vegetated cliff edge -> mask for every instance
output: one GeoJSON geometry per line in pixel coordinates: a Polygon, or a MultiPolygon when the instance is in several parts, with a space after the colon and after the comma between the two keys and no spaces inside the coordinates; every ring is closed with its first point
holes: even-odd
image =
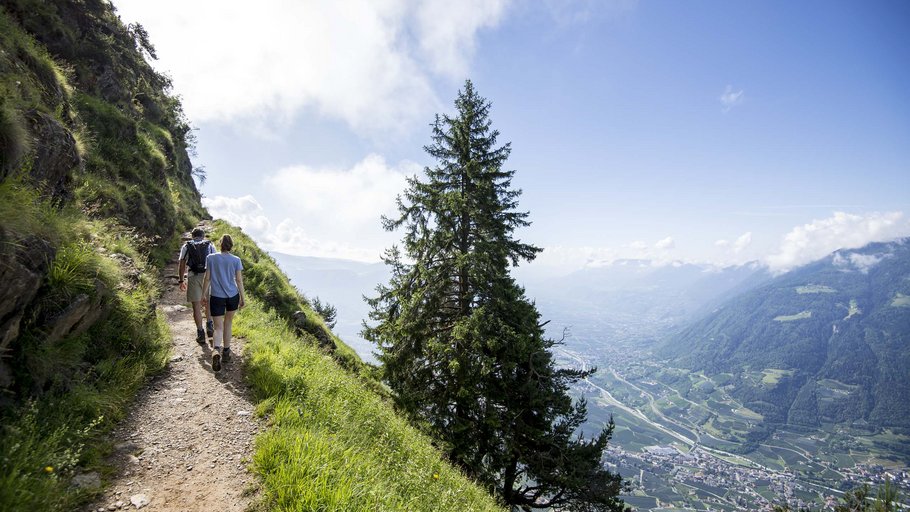
{"type": "Polygon", "coordinates": [[[30,355],[50,348],[65,336],[83,332],[105,315],[122,278],[116,272],[129,269],[137,280],[144,264],[133,256],[141,254],[161,255],[180,227],[191,224],[204,213],[192,178],[190,129],[169,89],[168,79],[152,70],[138,50],[152,51],[140,28],[124,28],[106,2],[44,2],[23,0],[4,2],[0,17],[0,170],[3,187],[3,221],[0,232],[4,260],[10,263],[0,268],[0,279],[10,284],[0,295],[0,348],[5,356],[0,370],[0,385],[20,391],[40,391],[48,385],[27,370],[30,355]],[[94,248],[111,251],[111,257],[99,258],[94,248]],[[41,341],[28,339],[38,330],[42,331],[41,341]]]}
{"type": "Polygon", "coordinates": [[[159,294],[157,268],[174,246],[178,231],[205,215],[192,177],[190,128],[169,90],[169,81],[150,67],[141,52],[154,53],[141,27],[124,27],[107,2],[4,0],[0,5],[0,259],[0,402],[0,459],[0,510],[41,510],[68,509],[93,490],[70,486],[73,476],[97,457],[98,435],[121,416],[128,401],[147,375],[164,367],[170,344],[166,326],[154,308],[159,294]]]}
{"type": "MultiPolygon", "coordinates": [[[[122,416],[136,390],[149,375],[166,367],[171,342],[163,316],[156,309],[160,267],[175,252],[180,234],[206,215],[193,179],[191,130],[171,92],[168,78],[155,72],[146,61],[155,51],[141,25],[125,27],[105,0],[4,0],[0,5],[0,258],[0,380],[0,510],[71,510],[98,491],[96,479],[79,477],[89,472],[106,472],[100,461],[108,449],[103,436],[122,416]]],[[[271,427],[257,444],[253,468],[262,478],[266,506],[325,509],[496,510],[496,501],[445,462],[430,440],[397,416],[367,366],[329,330],[270,258],[236,228],[217,222],[215,236],[228,231],[236,236],[251,300],[250,306],[238,320],[237,332],[247,337],[253,359],[248,371],[271,427]]]]}

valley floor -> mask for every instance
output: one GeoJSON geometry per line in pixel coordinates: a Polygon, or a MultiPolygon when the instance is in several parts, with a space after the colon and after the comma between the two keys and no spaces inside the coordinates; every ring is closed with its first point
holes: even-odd
{"type": "Polygon", "coordinates": [[[116,473],[101,498],[84,510],[93,511],[142,508],[151,511],[247,511],[257,498],[257,480],[248,470],[254,438],[261,426],[255,415],[251,393],[243,378],[243,340],[235,338],[232,343],[235,358],[218,373],[211,371],[211,345],[200,346],[195,340],[195,326],[183,292],[179,290],[176,279],[177,265],[173,263],[164,269],[162,287],[165,291],[158,306],[166,315],[173,339],[172,356],[167,368],[139,392],[128,416],[113,433],[115,449],[110,461],[116,468],[116,473]]]}

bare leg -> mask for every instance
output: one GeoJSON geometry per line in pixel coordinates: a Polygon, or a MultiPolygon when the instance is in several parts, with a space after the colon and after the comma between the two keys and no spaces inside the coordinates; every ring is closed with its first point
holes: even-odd
{"type": "MultiPolygon", "coordinates": [[[[193,314],[195,322],[197,329],[203,329],[203,318],[202,305],[200,301],[192,302],[193,314]]],[[[206,314],[208,309],[206,308],[206,314]]]]}
{"type": "Polygon", "coordinates": [[[224,318],[223,335],[224,348],[230,348],[230,344],[232,336],[232,320],[237,310],[233,311],[227,311],[224,318]]]}
{"type": "Polygon", "coordinates": [[[214,325],[214,330],[213,343],[215,350],[221,351],[222,344],[224,328],[224,324],[225,316],[216,316],[212,318],[214,325]]]}

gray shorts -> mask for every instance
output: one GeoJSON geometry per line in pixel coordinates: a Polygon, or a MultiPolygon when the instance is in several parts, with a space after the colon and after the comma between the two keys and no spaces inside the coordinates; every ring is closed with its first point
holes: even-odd
{"type": "Polygon", "coordinates": [[[204,273],[200,274],[194,274],[192,271],[188,272],[187,285],[187,301],[191,302],[198,302],[202,300],[203,294],[203,289],[204,273]]]}

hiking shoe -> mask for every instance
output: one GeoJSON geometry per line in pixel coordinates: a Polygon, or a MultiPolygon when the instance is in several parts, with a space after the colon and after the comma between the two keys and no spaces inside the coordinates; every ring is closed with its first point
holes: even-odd
{"type": "Polygon", "coordinates": [[[196,339],[197,343],[201,344],[205,344],[206,341],[205,332],[203,329],[197,329],[197,335],[196,339]]]}
{"type": "Polygon", "coordinates": [[[224,363],[226,363],[231,362],[232,358],[232,352],[230,348],[224,348],[222,351],[222,359],[224,363]]]}
{"type": "Polygon", "coordinates": [[[221,355],[216,348],[212,355],[212,370],[215,372],[219,372],[221,369],[221,355]]]}
{"type": "Polygon", "coordinates": [[[206,333],[209,338],[212,338],[214,334],[214,329],[213,322],[212,320],[208,320],[206,324],[206,333]]]}

